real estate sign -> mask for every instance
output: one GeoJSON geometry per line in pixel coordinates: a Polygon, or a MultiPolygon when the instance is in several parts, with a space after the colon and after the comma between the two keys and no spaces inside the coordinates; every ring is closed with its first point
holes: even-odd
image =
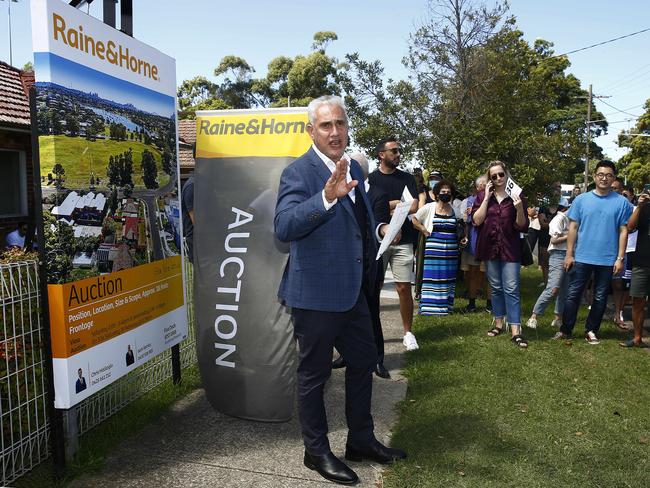
{"type": "Polygon", "coordinates": [[[236,417],[267,421],[284,421],[290,418],[294,407],[295,349],[290,317],[277,297],[278,288],[287,259],[289,245],[278,241],[274,234],[274,215],[280,176],[285,167],[309,149],[311,141],[306,129],[308,120],[306,108],[197,112],[197,134],[194,213],[196,224],[194,234],[194,267],[197,344],[197,356],[207,398],[216,410],[236,417]]]}
{"type": "Polygon", "coordinates": [[[56,408],[69,408],[107,385],[187,337],[187,320],[184,296],[177,149],[175,60],[58,0],[32,0],[32,19],[43,212],[44,255],[47,273],[56,408]]]}

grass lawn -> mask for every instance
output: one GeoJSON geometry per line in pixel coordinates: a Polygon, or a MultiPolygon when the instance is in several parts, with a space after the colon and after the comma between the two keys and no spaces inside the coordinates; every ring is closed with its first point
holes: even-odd
{"type": "MultiPolygon", "coordinates": [[[[408,393],[400,408],[400,420],[394,432],[392,444],[408,450],[409,458],[386,471],[384,487],[637,487],[650,486],[650,354],[643,350],[626,350],[618,346],[618,341],[627,337],[626,333],[618,331],[609,318],[602,322],[599,345],[589,345],[583,339],[586,311],[583,307],[571,344],[549,340],[556,330],[551,329],[552,309],[548,310],[536,331],[523,328],[530,341],[528,350],[518,350],[505,334],[495,338],[486,337],[492,318],[486,313],[433,318],[417,317],[414,330],[421,349],[407,354],[408,393]]],[[[522,321],[526,320],[540,291],[541,274],[535,270],[525,270],[522,275],[523,304],[522,321]]],[[[466,301],[458,298],[456,307],[464,306],[466,301]]]]}
{"type": "Polygon", "coordinates": [[[153,153],[158,169],[158,181],[160,186],[164,186],[169,180],[169,176],[162,171],[162,157],[160,152],[152,146],[148,146],[139,141],[125,141],[103,140],[89,141],[82,137],[70,137],[63,135],[43,136],[39,138],[41,175],[46,177],[51,172],[55,163],[60,163],[65,168],[65,186],[69,188],[89,187],[91,168],[93,173],[101,178],[101,187],[105,188],[108,183],[106,172],[109,156],[113,156],[126,152],[130,147],[133,151],[133,180],[136,187],[143,188],[144,186],[141,176],[142,172],[140,166],[142,159],[142,153],[146,149],[153,153]]]}

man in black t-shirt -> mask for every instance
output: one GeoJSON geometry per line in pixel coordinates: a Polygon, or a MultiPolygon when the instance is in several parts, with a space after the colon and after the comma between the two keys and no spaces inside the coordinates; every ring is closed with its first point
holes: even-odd
{"type": "MultiPolygon", "coordinates": [[[[403,323],[404,331],[403,343],[407,350],[413,350],[418,349],[417,341],[411,331],[413,319],[413,300],[411,286],[413,268],[414,246],[417,241],[417,232],[408,218],[401,229],[401,239],[399,243],[390,245],[383,256],[384,272],[390,263],[400,303],[400,312],[403,323]]],[[[406,188],[412,199],[410,213],[415,213],[418,208],[418,195],[415,179],[411,174],[397,169],[400,163],[401,151],[400,143],[394,138],[387,138],[379,142],[376,148],[379,164],[379,168],[369,175],[370,188],[374,186],[380,189],[388,196],[391,214],[399,202],[403,200],[406,188]]]]}
{"type": "Polygon", "coordinates": [[[623,347],[646,347],[642,341],[643,324],[645,320],[645,310],[650,290],[650,191],[646,190],[638,197],[638,204],[628,221],[628,231],[638,230],[637,237],[636,250],[629,255],[632,262],[632,275],[629,295],[632,297],[632,315],[634,330],[634,338],[619,344],[623,347]]]}

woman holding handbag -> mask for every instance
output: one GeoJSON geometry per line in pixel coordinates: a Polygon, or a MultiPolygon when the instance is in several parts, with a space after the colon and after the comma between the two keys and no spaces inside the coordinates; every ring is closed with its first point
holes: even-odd
{"type": "Polygon", "coordinates": [[[488,336],[495,337],[504,332],[506,320],[511,329],[512,340],[519,348],[526,348],[528,343],[521,333],[520,276],[522,249],[520,233],[527,231],[529,223],[525,198],[514,195],[510,196],[506,191],[506,184],[510,176],[506,164],[500,161],[493,161],[488,165],[487,174],[488,182],[484,191],[478,193],[472,209],[472,223],[480,229],[476,252],[477,259],[486,262],[487,276],[492,292],[493,328],[488,331],[488,336]]]}
{"type": "Polygon", "coordinates": [[[423,279],[419,310],[420,315],[446,315],[452,312],[455,292],[455,284],[458,265],[459,245],[466,245],[465,229],[463,221],[457,219],[451,204],[454,187],[452,183],[442,179],[433,189],[435,201],[428,203],[417,211],[412,220],[414,227],[422,233],[426,238],[423,279]],[[459,235],[459,226],[463,227],[459,235]]]}

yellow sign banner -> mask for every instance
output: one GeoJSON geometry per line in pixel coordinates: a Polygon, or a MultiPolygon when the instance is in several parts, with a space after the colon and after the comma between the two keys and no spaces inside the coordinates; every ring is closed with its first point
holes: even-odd
{"type": "Polygon", "coordinates": [[[183,306],[183,287],[181,257],[177,256],[113,273],[64,284],[48,285],[48,291],[52,337],[52,352],[54,358],[67,358],[105,342],[169,312],[183,306]]]}
{"type": "Polygon", "coordinates": [[[312,142],[307,130],[308,119],[304,107],[295,111],[255,113],[223,112],[216,113],[204,112],[197,112],[196,126],[197,140],[197,146],[196,157],[201,158],[256,157],[299,157],[312,142]]]}

